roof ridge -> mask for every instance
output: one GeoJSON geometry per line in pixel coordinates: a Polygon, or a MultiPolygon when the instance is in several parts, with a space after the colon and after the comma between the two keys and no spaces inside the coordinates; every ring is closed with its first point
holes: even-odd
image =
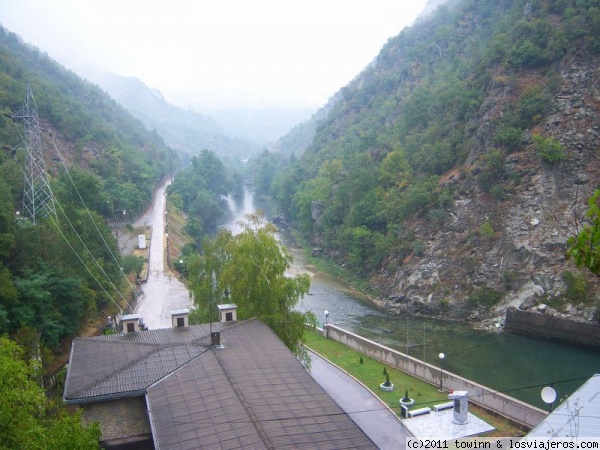
{"type": "Polygon", "coordinates": [[[271,450],[275,449],[268,435],[262,427],[260,421],[256,416],[250,404],[246,399],[227,366],[220,355],[218,351],[213,351],[215,357],[232,388],[235,394],[249,418],[251,423],[258,434],[261,440],[265,445],[267,449],[271,450]]]}
{"type": "MultiPolygon", "coordinates": [[[[103,382],[111,378],[116,374],[136,365],[155,354],[167,348],[172,347],[203,346],[203,345],[192,341],[191,342],[179,343],[157,344],[149,344],[152,346],[156,347],[148,352],[129,361],[108,373],[71,393],[69,397],[75,398],[82,393],[103,382]]],[[[144,387],[146,388],[157,381],[156,379],[144,387]]],[[[200,355],[195,355],[192,359],[193,359],[200,355]]],[[[168,374],[172,372],[174,371],[169,371],[168,374]]]]}
{"type": "MultiPolygon", "coordinates": [[[[148,342],[138,341],[126,341],[122,339],[96,339],[108,335],[97,335],[99,336],[94,336],[83,338],[76,338],[72,341],[84,341],[88,342],[92,341],[97,343],[110,344],[129,344],[137,346],[158,346],[166,344],[148,342]]],[[[124,336],[118,335],[114,335],[120,338],[124,336]]]]}

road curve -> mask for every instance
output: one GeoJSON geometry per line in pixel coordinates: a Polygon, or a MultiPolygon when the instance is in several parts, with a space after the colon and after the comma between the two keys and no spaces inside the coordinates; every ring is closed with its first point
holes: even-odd
{"type": "Polygon", "coordinates": [[[342,370],[313,352],[310,352],[311,360],[311,368],[310,372],[313,377],[323,388],[369,437],[382,450],[404,450],[406,446],[406,437],[412,437],[409,431],[404,428],[398,417],[385,406],[372,392],[342,370]]]}

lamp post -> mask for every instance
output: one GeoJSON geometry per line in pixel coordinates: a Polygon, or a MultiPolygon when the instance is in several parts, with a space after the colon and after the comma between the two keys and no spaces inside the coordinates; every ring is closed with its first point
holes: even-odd
{"type": "Polygon", "coordinates": [[[549,412],[552,412],[553,408],[553,404],[556,399],[557,394],[556,393],[555,389],[551,386],[546,386],[548,387],[544,387],[541,391],[541,397],[544,402],[549,405],[549,412]]]}
{"type": "Polygon", "coordinates": [[[328,338],[328,326],[327,328],[328,323],[329,311],[327,310],[324,311],[325,319],[325,337],[328,338]]]}
{"type": "Polygon", "coordinates": [[[440,383],[439,392],[443,392],[443,363],[445,356],[446,355],[442,352],[438,355],[440,359],[440,383]]]}

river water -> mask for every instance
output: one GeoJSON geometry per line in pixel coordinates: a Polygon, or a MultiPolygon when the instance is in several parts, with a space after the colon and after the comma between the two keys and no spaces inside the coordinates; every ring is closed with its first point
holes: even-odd
{"type": "MultiPolygon", "coordinates": [[[[549,407],[541,401],[540,394],[542,387],[553,384],[559,399],[572,393],[591,375],[600,372],[600,351],[591,350],[504,333],[490,334],[473,330],[464,323],[395,315],[379,309],[367,298],[349,289],[342,283],[307,266],[303,253],[282,233],[281,238],[294,258],[293,271],[306,271],[312,276],[310,293],[299,301],[298,309],[303,311],[312,310],[320,321],[324,322],[324,311],[329,310],[329,322],[370,339],[436,365],[440,364],[439,353],[444,352],[443,370],[447,370],[542,408],[549,407]]],[[[250,187],[245,187],[244,196],[227,198],[229,212],[223,217],[220,226],[231,230],[234,234],[240,231],[239,222],[248,214],[260,209],[269,217],[269,204],[256,200],[250,187]]]]}

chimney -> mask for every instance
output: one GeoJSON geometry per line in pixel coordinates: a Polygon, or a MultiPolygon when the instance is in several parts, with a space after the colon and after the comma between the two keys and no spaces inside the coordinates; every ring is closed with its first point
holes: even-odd
{"type": "Polygon", "coordinates": [[[220,337],[220,332],[216,331],[218,332],[212,332],[211,335],[211,345],[214,346],[220,347],[221,346],[220,337]]]}
{"type": "Polygon", "coordinates": [[[223,304],[221,305],[217,305],[219,312],[219,322],[223,323],[232,322],[237,322],[237,315],[236,311],[238,306],[234,304],[223,304]]]}
{"type": "Polygon", "coordinates": [[[172,320],[172,327],[174,328],[187,327],[189,324],[188,316],[189,314],[189,309],[177,309],[175,310],[171,310],[170,312],[172,320]]]}
{"type": "Polygon", "coordinates": [[[141,329],[140,322],[141,324],[141,316],[137,314],[131,314],[127,315],[120,316],[120,324],[122,328],[121,332],[125,334],[139,332],[141,329]]]}

